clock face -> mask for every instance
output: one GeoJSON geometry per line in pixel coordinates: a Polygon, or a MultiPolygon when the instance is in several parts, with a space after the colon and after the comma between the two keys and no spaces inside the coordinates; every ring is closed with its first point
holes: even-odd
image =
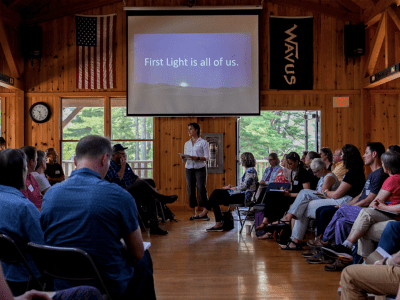
{"type": "Polygon", "coordinates": [[[33,105],[30,110],[30,115],[33,121],[40,123],[42,123],[48,120],[50,116],[50,112],[49,107],[45,104],[39,103],[37,103],[33,105]]]}

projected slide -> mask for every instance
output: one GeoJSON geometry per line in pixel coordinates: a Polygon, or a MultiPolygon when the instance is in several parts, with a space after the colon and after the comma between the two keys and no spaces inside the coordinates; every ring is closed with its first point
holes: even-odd
{"type": "MultiPolygon", "coordinates": [[[[141,30],[141,19],[137,16],[135,28],[132,24],[132,34],[128,36],[128,115],[238,115],[255,114],[259,113],[258,64],[258,49],[254,29],[247,32],[236,29],[229,32],[212,32],[216,30],[205,30],[201,32],[176,32],[176,24],[169,33],[169,23],[178,24],[181,19],[174,17],[164,17],[162,24],[168,24],[161,28],[165,32],[155,32],[161,27],[155,26],[152,34],[150,29],[141,30]]],[[[210,19],[206,16],[196,17],[192,16],[183,20],[188,24],[199,31],[202,24],[209,24],[208,20],[212,21],[218,18],[210,19]],[[200,26],[193,26],[197,22],[200,26]]],[[[227,24],[227,17],[217,16],[227,24]]],[[[242,19],[249,21],[249,16],[234,16],[248,19],[242,19]]],[[[180,23],[179,28],[187,28],[180,23]]],[[[231,29],[233,26],[225,26],[231,29]]]]}

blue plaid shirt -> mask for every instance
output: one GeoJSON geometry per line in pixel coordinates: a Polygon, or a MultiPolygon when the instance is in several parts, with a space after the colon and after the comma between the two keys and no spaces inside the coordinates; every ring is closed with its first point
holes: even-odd
{"type": "Polygon", "coordinates": [[[121,166],[116,164],[113,160],[111,160],[109,169],[105,178],[109,182],[118,184],[121,187],[125,189],[129,186],[135,182],[138,177],[133,171],[128,163],[126,163],[125,170],[122,180],[119,179],[118,172],[120,171],[121,167],[121,166]]]}

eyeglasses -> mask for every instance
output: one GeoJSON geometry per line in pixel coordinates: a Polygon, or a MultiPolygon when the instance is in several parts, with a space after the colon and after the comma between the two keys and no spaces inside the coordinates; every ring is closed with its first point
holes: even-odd
{"type": "Polygon", "coordinates": [[[272,161],[276,159],[268,159],[268,161],[272,161]]]}
{"type": "Polygon", "coordinates": [[[313,174],[317,174],[320,170],[315,170],[317,171],[313,171],[313,174]]]}

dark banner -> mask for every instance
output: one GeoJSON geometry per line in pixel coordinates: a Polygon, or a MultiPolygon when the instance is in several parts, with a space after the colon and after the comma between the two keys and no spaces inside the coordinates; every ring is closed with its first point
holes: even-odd
{"type": "Polygon", "coordinates": [[[313,90],[313,17],[270,17],[270,89],[295,90],[313,90]]]}

